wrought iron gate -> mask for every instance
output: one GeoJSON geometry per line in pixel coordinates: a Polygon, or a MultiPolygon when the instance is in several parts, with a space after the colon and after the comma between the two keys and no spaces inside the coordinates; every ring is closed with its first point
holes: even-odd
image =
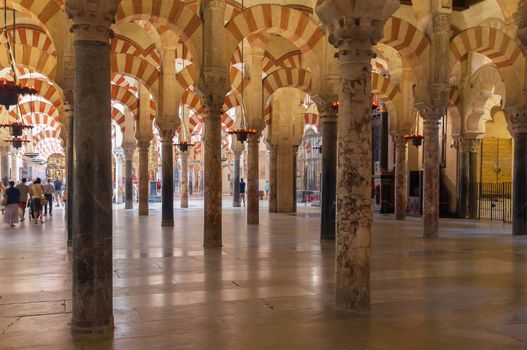
{"type": "Polygon", "coordinates": [[[509,182],[505,183],[478,183],[477,187],[479,192],[478,203],[478,219],[496,220],[506,222],[512,222],[512,183],[509,182]]]}

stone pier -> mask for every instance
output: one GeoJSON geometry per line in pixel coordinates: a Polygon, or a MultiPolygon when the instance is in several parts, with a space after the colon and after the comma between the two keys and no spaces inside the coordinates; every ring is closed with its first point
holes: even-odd
{"type": "Polygon", "coordinates": [[[249,136],[247,143],[248,147],[247,176],[247,189],[246,193],[247,197],[247,224],[255,225],[259,224],[259,134],[249,136]]]}
{"type": "Polygon", "coordinates": [[[175,132],[172,130],[164,130],[162,133],[162,183],[162,217],[161,226],[174,226],[174,201],[173,164],[173,159],[174,155],[173,148],[173,140],[175,132]]]}
{"type": "Polygon", "coordinates": [[[205,120],[204,155],[204,241],[203,243],[205,247],[221,247],[222,245],[222,180],[221,155],[221,110],[222,104],[217,103],[207,106],[207,114],[205,120]]]}
{"type": "Polygon", "coordinates": [[[66,214],[67,236],[68,247],[72,247],[73,227],[73,202],[72,200],[74,196],[74,113],[72,104],[66,103],[64,109],[66,114],[67,132],[67,144],[66,155],[67,159],[66,164],[67,168],[66,173],[66,214]]]}
{"type": "Polygon", "coordinates": [[[109,42],[111,33],[110,26],[117,10],[118,0],[100,2],[95,8],[90,0],[66,1],[66,12],[73,21],[72,30],[74,34],[75,62],[75,80],[74,107],[75,113],[74,138],[74,149],[75,165],[74,169],[75,197],[69,198],[73,203],[72,305],[72,314],[71,329],[73,334],[107,334],[113,332],[112,263],[112,175],[111,156],[112,152],[111,135],[110,55],[111,49],[109,42]],[[97,134],[97,142],[92,141],[97,134]]]}
{"type": "Polygon", "coordinates": [[[139,216],[147,216],[149,213],[149,176],[148,172],[150,141],[149,139],[142,139],[138,141],[139,163],[138,177],[139,177],[138,191],[139,193],[139,216]]]}
{"type": "Polygon", "coordinates": [[[234,154],[233,159],[233,173],[232,180],[233,202],[233,207],[240,207],[241,205],[240,194],[240,160],[241,154],[242,152],[238,150],[234,150],[233,153],[234,154]]]}
{"type": "Polygon", "coordinates": [[[188,151],[180,152],[181,162],[181,175],[180,198],[180,208],[188,208],[189,194],[188,171],[188,151]]]}
{"type": "Polygon", "coordinates": [[[337,116],[333,114],[328,110],[331,108],[328,104],[324,115],[321,115],[322,135],[322,163],[321,204],[321,240],[334,240],[336,227],[336,188],[337,180],[336,176],[337,168],[337,116]]]}
{"type": "Polygon", "coordinates": [[[408,194],[407,181],[408,183],[407,174],[408,173],[407,166],[407,144],[408,142],[403,135],[396,135],[395,138],[396,153],[395,162],[395,220],[405,220],[407,208],[408,194]]]}
{"type": "Polygon", "coordinates": [[[277,213],[277,190],[278,180],[277,157],[277,145],[269,145],[269,213],[277,213]]]}
{"type": "Polygon", "coordinates": [[[427,115],[422,114],[423,118],[424,132],[424,157],[423,166],[424,170],[423,189],[423,238],[438,238],[439,208],[440,174],[439,170],[440,166],[439,125],[440,118],[435,114],[431,113],[427,115]]]}
{"type": "Polygon", "coordinates": [[[124,148],[125,158],[125,209],[133,209],[134,205],[133,196],[133,181],[132,177],[133,171],[133,157],[135,149],[133,148],[124,148]]]}

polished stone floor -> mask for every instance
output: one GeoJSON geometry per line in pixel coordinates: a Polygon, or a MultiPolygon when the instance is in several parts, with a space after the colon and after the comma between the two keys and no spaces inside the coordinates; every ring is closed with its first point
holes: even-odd
{"type": "Polygon", "coordinates": [[[112,340],[73,340],[68,332],[71,313],[71,278],[68,254],[65,243],[63,212],[59,211],[43,225],[25,224],[13,231],[4,225],[0,227],[0,349],[124,349],[129,350],[184,349],[321,349],[527,349],[527,238],[514,238],[509,235],[511,225],[453,220],[441,220],[440,240],[425,241],[420,238],[421,222],[414,218],[402,223],[396,222],[389,216],[376,216],[373,235],[372,307],[368,312],[347,314],[333,310],[334,251],[331,245],[321,246],[318,237],[319,216],[316,209],[300,207],[298,215],[270,214],[262,207],[260,226],[245,227],[245,208],[231,209],[228,201],[224,202],[224,248],[220,251],[204,251],[202,247],[202,210],[195,200],[188,210],[176,209],[176,227],[160,228],[160,206],[154,206],[148,218],[138,218],[136,210],[128,211],[116,206],[114,241],[114,312],[116,328],[112,340]]]}

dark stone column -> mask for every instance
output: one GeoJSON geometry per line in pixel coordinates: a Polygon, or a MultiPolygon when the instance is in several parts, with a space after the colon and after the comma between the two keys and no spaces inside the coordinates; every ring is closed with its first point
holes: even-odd
{"type": "MultiPolygon", "coordinates": [[[[221,110],[223,101],[220,103],[207,105],[207,114],[205,118],[204,155],[204,238],[203,245],[206,247],[222,247],[222,179],[221,156],[221,110]]],[[[195,179],[196,183],[199,180],[195,179]]]]}
{"type": "Polygon", "coordinates": [[[337,161],[336,157],[337,151],[337,120],[336,115],[328,115],[321,116],[322,132],[322,161],[321,206],[321,240],[334,240],[336,227],[336,173],[337,161]]]}
{"type": "Polygon", "coordinates": [[[469,196],[468,198],[469,178],[469,155],[467,147],[467,143],[465,139],[459,139],[457,143],[458,153],[458,197],[457,206],[458,218],[465,219],[468,213],[468,204],[469,196]]]}
{"type": "Polygon", "coordinates": [[[277,204],[277,182],[278,178],[277,171],[277,145],[269,145],[269,205],[269,213],[278,213],[277,204]]]}
{"type": "Polygon", "coordinates": [[[293,206],[293,212],[296,213],[297,211],[297,159],[298,145],[293,145],[293,153],[292,158],[293,156],[292,163],[293,171],[292,176],[293,174],[292,185],[292,190],[293,202],[292,200],[293,206]]]}
{"type": "Polygon", "coordinates": [[[125,151],[125,209],[133,209],[133,182],[132,177],[133,169],[133,159],[134,149],[130,149],[126,148],[125,151]]]}
{"type": "Polygon", "coordinates": [[[174,131],[170,130],[164,130],[162,138],[162,222],[162,226],[174,226],[174,194],[173,171],[173,143],[174,131]]]}
{"type": "Polygon", "coordinates": [[[181,158],[181,177],[180,200],[180,204],[181,208],[188,208],[189,193],[188,170],[188,151],[180,152],[181,158]]]}
{"type": "Polygon", "coordinates": [[[240,161],[241,151],[234,150],[233,154],[234,152],[233,169],[232,183],[233,191],[233,207],[239,207],[241,206],[240,197],[240,161]]]}
{"type": "Polygon", "coordinates": [[[248,168],[247,181],[247,224],[259,224],[259,146],[259,134],[250,136],[247,142],[248,146],[248,159],[247,164],[248,168]]]}
{"type": "Polygon", "coordinates": [[[149,156],[150,140],[138,140],[139,162],[139,184],[138,188],[139,196],[139,216],[149,216],[149,177],[148,170],[149,156]]]}
{"type": "Polygon", "coordinates": [[[477,211],[478,207],[478,188],[477,184],[478,176],[478,154],[481,142],[481,139],[470,139],[469,160],[469,173],[468,180],[469,178],[468,198],[469,198],[468,202],[469,204],[468,209],[469,219],[477,219],[478,215],[477,211]]]}
{"type": "Polygon", "coordinates": [[[387,171],[388,167],[388,136],[389,132],[388,119],[388,112],[381,112],[381,129],[380,152],[380,165],[381,171],[387,171]]]}
{"type": "Polygon", "coordinates": [[[408,183],[407,176],[408,172],[407,165],[407,141],[403,135],[395,135],[395,142],[396,153],[395,166],[395,220],[405,220],[407,209],[408,187],[408,183]]]}
{"type": "Polygon", "coordinates": [[[513,235],[527,235],[527,132],[514,132],[514,158],[513,181],[513,235]]]}
{"type": "Polygon", "coordinates": [[[74,116],[74,112],[71,104],[66,104],[65,109],[67,120],[67,144],[66,155],[67,159],[66,163],[67,169],[67,175],[66,184],[67,190],[66,213],[67,230],[68,238],[67,237],[68,247],[72,247],[73,227],[73,209],[74,187],[74,116]]]}
{"type": "Polygon", "coordinates": [[[74,155],[75,163],[74,172],[75,196],[69,198],[73,203],[72,321],[71,328],[74,334],[107,333],[113,331],[112,284],[112,212],[111,135],[110,57],[111,47],[107,42],[88,40],[75,40],[75,95],[74,155]]]}
{"type": "Polygon", "coordinates": [[[10,175],[9,162],[9,151],[10,147],[8,146],[3,146],[0,150],[0,170],[1,178],[2,180],[7,179],[9,179],[10,175]]]}

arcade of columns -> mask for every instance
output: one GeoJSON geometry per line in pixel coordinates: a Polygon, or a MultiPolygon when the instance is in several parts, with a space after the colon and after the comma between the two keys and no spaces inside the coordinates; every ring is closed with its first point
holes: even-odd
{"type": "MultiPolygon", "coordinates": [[[[24,79],[38,82],[43,100],[23,102],[46,118],[26,120],[53,132],[34,144],[35,149],[65,153],[70,203],[68,207],[68,243],[72,245],[73,267],[73,333],[103,333],[112,331],[112,157],[116,184],[124,194],[125,209],[133,209],[133,172],[138,180],[138,214],[148,216],[152,160],[160,158],[161,178],[162,226],[174,226],[174,168],[180,168],[180,206],[188,207],[190,182],[203,174],[204,214],[203,246],[214,250],[222,246],[222,195],[224,188],[222,157],[229,159],[234,207],[241,206],[238,184],[244,159],[247,176],[247,224],[258,225],[261,164],[268,161],[269,212],[295,211],[296,159],[310,109],[314,110],[322,141],[321,202],[321,239],[336,241],[336,308],[348,311],[368,308],[370,301],[370,263],[372,208],[372,93],[381,100],[389,116],[388,127],[393,145],[395,219],[404,221],[408,204],[408,168],[423,168],[423,238],[439,237],[440,178],[445,177],[456,183],[453,197],[458,216],[473,218],[480,157],[488,126],[502,117],[514,141],[513,168],[513,235],[527,235],[527,115],[525,90],[518,89],[527,77],[523,47],[527,42],[527,4],[485,0],[461,12],[448,0],[413,0],[413,5],[395,0],[318,0],[316,5],[260,4],[242,9],[238,3],[223,0],[193,1],[65,0],[48,0],[49,6],[42,7],[34,1],[8,1],[21,15],[17,51],[31,50],[31,55],[20,55],[24,79]],[[240,126],[240,104],[243,99],[249,127],[258,131],[244,144],[232,140],[225,131],[240,126]],[[421,150],[409,145],[404,135],[419,130],[425,139],[421,150]],[[456,166],[442,168],[441,152],[455,152],[456,166]],[[175,140],[197,143],[191,150],[183,153],[173,147],[175,140]],[[298,104],[308,93],[313,105],[298,104]],[[441,151],[445,142],[452,142],[453,149],[441,151]],[[262,158],[261,147],[267,147],[268,160],[262,158]],[[47,145],[63,144],[62,151],[47,145]],[[40,59],[24,61],[33,54],[40,59]],[[160,142],[161,155],[154,154],[160,142]],[[203,168],[197,171],[197,159],[203,168]]],[[[3,144],[0,148],[0,175],[10,174],[11,160],[19,157],[3,144]]]]}

